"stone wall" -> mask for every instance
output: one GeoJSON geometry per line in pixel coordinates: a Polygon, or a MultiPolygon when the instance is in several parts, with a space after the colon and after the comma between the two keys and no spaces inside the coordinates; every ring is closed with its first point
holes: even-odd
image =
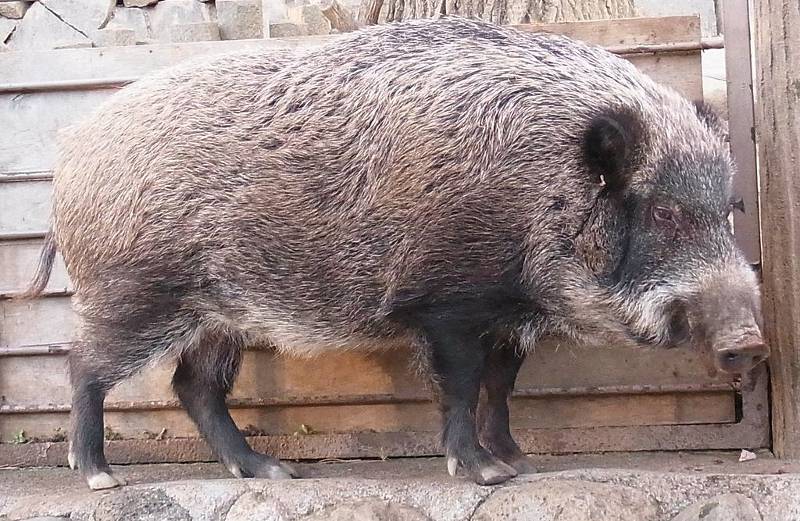
{"type": "MultiPolygon", "coordinates": [[[[365,24],[365,11],[377,3],[384,19],[386,10],[400,0],[260,0],[72,0],[0,1],[0,50],[39,50],[64,48],[133,45],[137,44],[323,35],[365,24]]],[[[532,12],[533,2],[518,23],[527,21],[559,21],[563,19],[631,16],[633,6],[638,16],[700,13],[703,19],[704,35],[717,33],[714,0],[682,0],[674,2],[647,0],[626,0],[630,6],[598,14],[588,11],[580,16],[556,9],[553,20],[548,11],[532,12]]],[[[589,5],[576,2],[570,0],[570,5],[589,5]]]]}
{"type": "Polygon", "coordinates": [[[330,5],[297,0],[200,0],[39,0],[35,2],[22,1],[0,2],[0,50],[37,50],[84,47],[95,47],[177,42],[246,39],[272,37],[323,35],[335,32],[322,10],[330,5]]]}

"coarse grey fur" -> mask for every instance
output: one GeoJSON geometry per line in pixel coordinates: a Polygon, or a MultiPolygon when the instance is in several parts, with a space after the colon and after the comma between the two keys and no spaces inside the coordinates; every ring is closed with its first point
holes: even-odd
{"type": "Polygon", "coordinates": [[[524,33],[456,17],[369,28],[310,52],[258,51],[207,58],[162,71],[121,90],[95,113],[64,134],[54,181],[53,233],[75,286],[75,305],[82,322],[79,342],[70,359],[74,387],[72,453],[94,488],[116,485],[97,446],[98,403],[110,387],[157,357],[178,359],[174,388],[203,433],[234,474],[288,477],[293,471],[242,446],[219,395],[197,398],[199,381],[213,386],[223,398],[235,379],[243,346],[266,343],[289,355],[310,355],[338,349],[380,349],[411,343],[430,360],[442,392],[448,469],[463,466],[476,482],[496,483],[527,467],[508,432],[507,398],[523,356],[545,334],[590,343],[671,345],[678,340],[677,330],[689,328],[718,349],[735,348],[744,336],[756,362],[763,349],[757,325],[758,295],[755,279],[735,247],[728,222],[732,163],[717,125],[678,94],[651,81],[626,60],[562,36],[524,33]],[[483,385],[498,389],[480,418],[491,418],[486,452],[476,445],[473,392],[485,368],[483,385]],[[704,295],[711,287],[715,307],[737,302],[730,314],[707,308],[704,295]]]}

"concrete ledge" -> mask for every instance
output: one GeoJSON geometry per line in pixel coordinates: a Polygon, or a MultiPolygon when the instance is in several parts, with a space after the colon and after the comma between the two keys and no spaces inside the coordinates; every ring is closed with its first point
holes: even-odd
{"type": "Polygon", "coordinates": [[[441,458],[412,459],[383,462],[337,462],[330,464],[300,464],[301,472],[311,478],[288,481],[222,479],[226,472],[220,465],[160,465],[119,467],[114,471],[132,484],[114,491],[88,492],[75,473],[63,468],[0,470],[0,519],[17,520],[44,518],[64,518],[84,520],[216,520],[237,521],[404,520],[481,521],[506,520],[581,521],[593,518],[608,521],[654,521],[687,520],[786,521],[800,519],[800,476],[797,463],[761,458],[756,462],[737,463],[733,453],[692,456],[669,454],[655,457],[637,456],[626,459],[617,455],[604,462],[604,456],[543,459],[544,468],[567,468],[586,463],[611,464],[644,468],[597,468],[561,470],[517,478],[499,487],[482,487],[446,476],[441,458]]]}

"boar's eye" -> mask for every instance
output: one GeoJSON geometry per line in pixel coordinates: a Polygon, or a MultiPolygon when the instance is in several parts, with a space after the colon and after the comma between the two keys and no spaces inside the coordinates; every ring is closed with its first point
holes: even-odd
{"type": "Polygon", "coordinates": [[[677,230],[679,226],[678,218],[674,210],[667,207],[659,206],[653,206],[652,212],[654,221],[658,224],[666,227],[673,231],[677,230]]]}

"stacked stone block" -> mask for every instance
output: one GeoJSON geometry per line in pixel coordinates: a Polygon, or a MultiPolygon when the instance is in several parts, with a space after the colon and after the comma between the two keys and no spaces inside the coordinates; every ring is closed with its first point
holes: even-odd
{"type": "Polygon", "coordinates": [[[324,35],[332,32],[331,25],[322,10],[325,6],[317,2],[326,0],[43,0],[25,1],[0,2],[0,51],[14,51],[135,45],[139,44],[248,39],[316,35],[324,35]]]}

